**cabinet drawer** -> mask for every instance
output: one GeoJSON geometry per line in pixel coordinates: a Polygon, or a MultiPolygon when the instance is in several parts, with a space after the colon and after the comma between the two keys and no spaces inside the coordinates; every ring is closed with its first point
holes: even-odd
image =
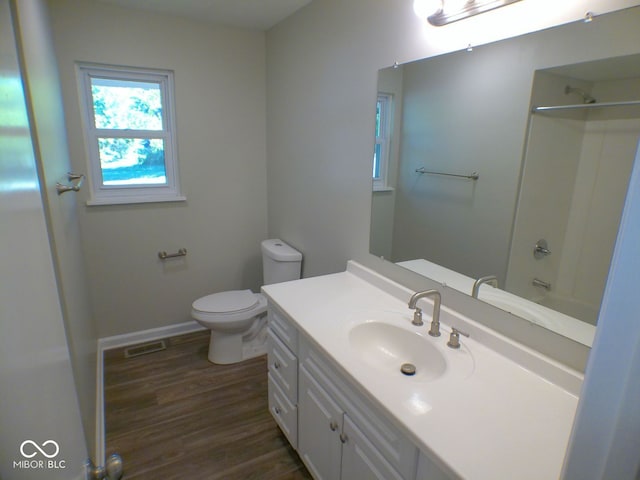
{"type": "Polygon", "coordinates": [[[269,326],[277,335],[284,344],[295,354],[297,354],[298,346],[298,334],[297,330],[294,326],[276,307],[269,303],[268,310],[268,318],[269,326]]]}
{"type": "Polygon", "coordinates": [[[298,434],[297,427],[297,410],[296,406],[292,404],[280,388],[270,373],[268,373],[268,400],[269,410],[280,428],[285,435],[292,446],[297,449],[298,434]]]}
{"type": "Polygon", "coordinates": [[[293,404],[297,403],[298,364],[297,359],[289,349],[269,327],[268,332],[268,369],[272,377],[293,404]]]}

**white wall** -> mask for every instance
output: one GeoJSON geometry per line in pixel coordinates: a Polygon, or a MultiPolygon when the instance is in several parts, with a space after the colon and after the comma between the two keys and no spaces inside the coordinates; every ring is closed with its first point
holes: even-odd
{"type": "MultiPolygon", "coordinates": [[[[567,308],[563,312],[595,324],[606,281],[623,205],[640,133],[640,107],[584,110],[580,112],[534,115],[531,120],[518,214],[516,220],[507,281],[509,290],[522,296],[556,308],[551,302],[566,300],[567,308]],[[536,260],[531,253],[532,245],[539,237],[548,240],[552,255],[536,260]],[[531,284],[533,277],[552,283],[551,295],[531,284]]],[[[637,78],[591,82],[582,84],[578,80],[562,76],[541,73],[536,75],[534,105],[555,105],[577,101],[564,95],[564,86],[569,84],[589,90],[600,102],[631,100],[640,98],[637,78]]]]}
{"type": "MultiPolygon", "coordinates": [[[[153,328],[189,320],[191,302],[200,296],[222,290],[259,287],[261,283],[261,264],[259,243],[266,235],[265,34],[261,32],[224,28],[177,17],[123,8],[89,0],[50,0],[50,5],[55,46],[63,89],[69,144],[73,168],[81,172],[87,172],[86,153],[82,136],[74,62],[79,61],[169,69],[175,71],[178,156],[182,192],[188,199],[182,203],[79,207],[94,311],[100,337],[153,328]],[[183,259],[161,262],[157,256],[158,251],[174,252],[185,247],[189,254],[183,259]]],[[[87,199],[86,193],[79,196],[82,201],[87,199]]]]}
{"type": "MultiPolygon", "coordinates": [[[[509,291],[528,299],[535,299],[544,295],[539,288],[531,284],[533,277],[552,284],[553,291],[557,289],[557,274],[560,264],[572,200],[573,188],[577,174],[585,127],[586,111],[574,110],[567,114],[553,115],[533,114],[530,118],[517,214],[514,221],[513,240],[510,253],[506,286],[509,291]],[[541,239],[546,240],[552,255],[536,260],[532,254],[534,244],[541,239]]],[[[579,83],[564,76],[536,71],[531,105],[557,105],[578,103],[578,97],[573,98],[564,93],[565,85],[570,84],[588,91],[591,85],[585,82],[579,83]]]]}
{"type": "MultiPolygon", "coordinates": [[[[594,292],[603,292],[605,287],[611,258],[630,176],[640,139],[640,107],[619,109],[594,110],[589,116],[582,148],[581,164],[573,200],[574,204],[586,205],[587,211],[578,212],[579,218],[571,217],[568,226],[566,244],[581,245],[574,258],[563,255],[558,281],[558,288],[583,302],[593,301],[594,292]],[[580,242],[572,242],[576,238],[580,238],[580,242]],[[571,277],[567,272],[576,272],[571,277]]],[[[614,101],[636,99],[640,98],[640,77],[595,83],[591,93],[600,101],[614,101]]],[[[577,210],[572,207],[572,214],[577,210]]]]}

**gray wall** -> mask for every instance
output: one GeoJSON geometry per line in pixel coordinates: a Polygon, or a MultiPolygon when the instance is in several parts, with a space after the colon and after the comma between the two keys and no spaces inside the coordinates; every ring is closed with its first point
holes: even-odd
{"type": "Polygon", "coordinates": [[[425,258],[474,278],[496,274],[504,285],[512,221],[514,214],[532,76],[529,58],[523,62],[521,44],[510,42],[475,48],[473,52],[459,52],[404,66],[404,98],[403,135],[394,229],[394,260],[425,258]],[[478,181],[414,173],[420,166],[432,171],[464,175],[478,172],[480,177],[478,181]]]}
{"type": "MultiPolygon", "coordinates": [[[[80,212],[93,307],[100,337],[133,332],[190,320],[190,304],[200,296],[218,291],[243,288],[258,288],[261,283],[261,264],[259,242],[266,237],[265,36],[263,32],[214,27],[210,24],[83,0],[50,0],[53,30],[65,105],[69,144],[73,168],[81,172],[87,172],[86,152],[83,140],[74,62],[79,61],[169,69],[175,71],[178,156],[182,192],[187,198],[187,202],[89,207],[81,203],[80,212]],[[162,263],[157,256],[158,251],[174,252],[183,247],[189,251],[187,257],[162,263]]],[[[84,192],[79,199],[88,200],[84,192]]]]}

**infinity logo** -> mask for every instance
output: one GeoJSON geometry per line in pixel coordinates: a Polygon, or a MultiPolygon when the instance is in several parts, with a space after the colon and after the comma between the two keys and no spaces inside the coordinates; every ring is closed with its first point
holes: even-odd
{"type": "Polygon", "coordinates": [[[26,458],[32,458],[37,455],[38,452],[42,454],[45,457],[50,459],[56,457],[60,451],[58,443],[52,440],[47,440],[40,446],[35,442],[31,440],[25,440],[20,446],[20,453],[26,458]],[[37,450],[32,453],[25,453],[25,445],[30,445],[37,450]],[[53,445],[54,453],[49,454],[43,449],[49,445],[53,445]]]}

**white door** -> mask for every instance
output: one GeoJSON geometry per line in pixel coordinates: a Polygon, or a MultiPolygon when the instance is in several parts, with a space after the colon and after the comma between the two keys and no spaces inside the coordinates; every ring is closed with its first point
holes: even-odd
{"type": "MultiPolygon", "coordinates": [[[[96,384],[97,336],[90,309],[82,246],[77,215],[77,193],[71,191],[58,196],[55,183],[68,184],[77,184],[69,181],[70,164],[61,91],[46,2],[42,0],[14,1],[10,3],[12,8],[23,79],[27,108],[30,113],[31,132],[44,202],[44,207],[62,311],[85,434],[91,452],[96,452],[96,384]]],[[[102,464],[102,458],[95,458],[96,464],[102,464]]]]}
{"type": "Polygon", "coordinates": [[[84,479],[83,465],[88,456],[58,292],[30,130],[26,112],[24,92],[17,60],[16,45],[8,0],[0,0],[0,313],[0,478],[5,480],[84,479]]]}

